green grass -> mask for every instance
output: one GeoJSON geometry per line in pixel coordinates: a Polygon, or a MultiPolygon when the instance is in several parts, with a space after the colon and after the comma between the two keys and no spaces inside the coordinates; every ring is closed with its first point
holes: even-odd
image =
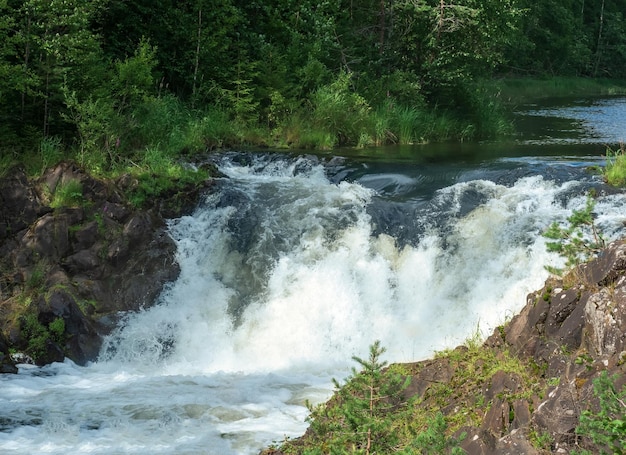
{"type": "Polygon", "coordinates": [[[196,169],[185,165],[163,150],[157,147],[145,149],[129,169],[131,175],[137,179],[137,185],[132,188],[128,195],[129,200],[135,207],[142,208],[152,203],[155,198],[171,196],[190,187],[194,187],[209,177],[207,171],[196,169]]]}
{"type": "Polygon", "coordinates": [[[614,150],[608,147],[606,153],[606,165],[603,171],[604,179],[611,185],[618,187],[626,187],[626,146],[622,143],[618,149],[614,150]]]}
{"type": "MultiPolygon", "coordinates": [[[[519,358],[506,349],[498,350],[484,347],[478,334],[466,341],[466,346],[437,353],[434,360],[412,364],[392,365],[387,368],[371,368],[365,363],[360,364],[365,367],[359,374],[353,369],[353,375],[338,389],[330,401],[312,409],[310,429],[303,438],[286,442],[279,448],[286,454],[349,453],[361,453],[366,428],[375,428],[384,436],[393,434],[394,453],[441,453],[424,451],[434,440],[429,431],[439,419],[437,445],[446,446],[450,449],[459,443],[451,436],[458,430],[466,426],[480,427],[483,419],[493,403],[485,398],[485,390],[496,373],[503,372],[518,378],[519,387],[515,390],[504,389],[497,395],[501,401],[511,403],[518,400],[526,400],[531,408],[534,398],[541,395],[545,387],[544,372],[542,368],[519,358]],[[401,392],[404,388],[393,388],[394,384],[401,384],[409,376],[419,377],[424,368],[449,369],[451,376],[450,381],[432,382],[421,396],[406,398],[401,392]],[[361,419],[358,428],[347,428],[347,422],[355,422],[357,410],[366,408],[377,413],[368,415],[369,420],[361,419]],[[384,401],[386,407],[370,394],[372,390],[385,396],[391,401],[384,401]],[[346,449],[346,442],[356,444],[356,448],[346,449]],[[390,384],[395,392],[382,392],[390,384]]],[[[375,441],[379,434],[372,433],[371,439],[375,441]]],[[[538,445],[545,443],[538,438],[538,445]]]]}
{"type": "Polygon", "coordinates": [[[72,207],[79,207],[85,202],[82,185],[80,181],[73,179],[58,184],[54,192],[49,206],[53,208],[72,207]]]}

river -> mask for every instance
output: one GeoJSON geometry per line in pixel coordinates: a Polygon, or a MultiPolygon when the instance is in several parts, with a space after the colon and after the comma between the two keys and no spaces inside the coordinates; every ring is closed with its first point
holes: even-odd
{"type": "Polygon", "coordinates": [[[547,253],[542,233],[553,220],[564,221],[574,208],[583,208],[588,190],[597,190],[596,223],[610,240],[623,236],[626,207],[623,193],[606,187],[590,167],[603,165],[604,145],[620,143],[625,133],[626,101],[623,97],[519,107],[514,116],[521,134],[514,141],[485,144],[455,144],[338,151],[314,155],[271,152],[220,152],[209,157],[228,178],[218,180],[216,192],[204,196],[193,214],[169,221],[170,233],[177,243],[181,276],[167,287],[152,308],[126,316],[122,325],[106,340],[99,360],[83,368],[68,361],[40,368],[21,364],[19,374],[0,377],[0,454],[255,454],[270,443],[302,434],[307,427],[305,401],[322,402],[332,394],[332,378],[343,379],[354,365],[351,356],[367,357],[369,346],[378,339],[387,350],[385,360],[405,362],[427,358],[435,351],[455,346],[478,332],[486,336],[521,309],[528,293],[540,287],[548,275],[544,265],[560,266],[562,259],[547,253]]]}

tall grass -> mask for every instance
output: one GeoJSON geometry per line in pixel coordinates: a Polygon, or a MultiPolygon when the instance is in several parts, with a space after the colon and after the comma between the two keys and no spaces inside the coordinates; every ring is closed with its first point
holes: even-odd
{"type": "Polygon", "coordinates": [[[138,184],[130,190],[128,197],[130,202],[137,207],[143,207],[151,203],[155,198],[175,192],[190,185],[194,186],[209,177],[206,171],[194,169],[179,162],[178,157],[156,146],[146,149],[137,156],[141,158],[129,168],[130,172],[137,180],[138,184]]]}
{"type": "Polygon", "coordinates": [[[368,135],[371,130],[371,108],[365,99],[350,88],[350,77],[346,74],[340,74],[336,80],[330,84],[322,87],[313,94],[311,100],[312,110],[310,118],[313,129],[318,131],[335,135],[337,145],[357,145],[364,134],[368,135]]]}
{"type": "Polygon", "coordinates": [[[626,187],[626,146],[623,142],[617,150],[607,147],[606,156],[606,165],[603,171],[604,179],[611,185],[619,187],[626,187]]]}
{"type": "Polygon", "coordinates": [[[242,134],[238,134],[234,123],[230,121],[228,114],[223,111],[216,108],[211,108],[201,112],[187,124],[184,131],[186,140],[185,148],[193,150],[208,150],[221,147],[225,145],[232,145],[237,143],[242,134]]]}
{"type": "Polygon", "coordinates": [[[415,109],[408,107],[400,107],[395,110],[392,122],[394,125],[394,130],[399,144],[410,144],[423,141],[423,131],[419,131],[421,127],[424,127],[424,122],[420,112],[415,109]]]}

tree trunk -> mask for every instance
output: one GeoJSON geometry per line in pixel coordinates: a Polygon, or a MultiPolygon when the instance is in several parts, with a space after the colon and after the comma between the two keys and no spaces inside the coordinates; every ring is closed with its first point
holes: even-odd
{"type": "Polygon", "coordinates": [[[593,74],[594,77],[597,77],[597,73],[599,68],[601,53],[602,43],[601,45],[602,37],[604,20],[604,16],[605,0],[602,0],[600,14],[600,20],[598,34],[596,52],[596,60],[594,69],[593,74]]]}
{"type": "Polygon", "coordinates": [[[196,99],[196,90],[197,78],[199,66],[199,59],[201,38],[202,24],[202,10],[200,7],[198,10],[198,21],[196,51],[195,60],[195,64],[193,76],[192,97],[192,108],[194,107],[196,99]]]}

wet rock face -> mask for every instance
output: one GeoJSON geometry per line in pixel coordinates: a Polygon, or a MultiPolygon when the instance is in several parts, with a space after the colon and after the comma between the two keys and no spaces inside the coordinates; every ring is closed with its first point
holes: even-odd
{"type": "MultiPolygon", "coordinates": [[[[94,359],[99,350],[101,336],[115,326],[117,312],[136,310],[151,304],[160,292],[164,284],[175,279],[179,272],[175,257],[175,244],[169,236],[162,216],[154,211],[137,211],[126,205],[119,189],[112,183],[92,178],[71,163],[63,163],[50,170],[36,182],[29,181],[21,170],[17,169],[0,183],[0,329],[0,333],[7,335],[6,346],[19,350],[28,348],[22,329],[24,321],[17,314],[22,311],[32,312],[43,329],[50,332],[50,324],[57,318],[63,319],[65,329],[62,336],[52,337],[37,363],[46,363],[68,357],[80,364],[94,359]],[[49,207],[49,198],[59,186],[71,180],[79,181],[82,189],[82,201],[75,207],[53,209],[49,207]],[[26,296],[30,303],[25,306],[19,299],[26,296]]],[[[2,343],[3,337],[0,341],[0,364],[12,369],[10,359],[2,343]]]]}

